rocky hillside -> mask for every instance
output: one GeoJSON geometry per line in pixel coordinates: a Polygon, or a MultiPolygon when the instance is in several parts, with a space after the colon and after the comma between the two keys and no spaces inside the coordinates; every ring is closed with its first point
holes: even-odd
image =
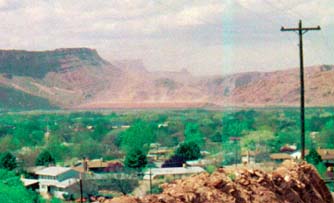
{"type": "Polygon", "coordinates": [[[13,110],[17,111],[24,110],[43,109],[47,110],[48,109],[56,109],[57,107],[51,104],[50,103],[47,99],[34,96],[15,89],[13,88],[4,87],[0,84],[0,111],[7,110],[13,110]]]}
{"type": "Polygon", "coordinates": [[[333,199],[323,180],[319,176],[314,167],[305,163],[298,164],[290,161],[284,163],[282,167],[271,173],[267,173],[259,170],[235,170],[231,172],[221,169],[218,170],[212,174],[204,173],[187,178],[175,181],[169,184],[162,185],[163,190],[162,194],[154,195],[149,195],[140,199],[132,197],[122,197],[102,202],[119,203],[154,203],[158,202],[169,203],[216,203],[220,202],[229,203],[262,203],[266,202],[275,203],[285,203],[289,202],[308,203],[334,203],[333,199]]]}
{"type": "MultiPolygon", "coordinates": [[[[86,48],[71,48],[36,52],[12,50],[0,50],[0,85],[7,88],[1,91],[5,92],[14,90],[36,98],[47,100],[51,106],[57,106],[64,108],[92,109],[97,108],[146,108],[201,107],[212,106],[216,107],[227,106],[294,106],[299,104],[299,86],[298,69],[294,69],[272,72],[258,72],[242,73],[224,76],[200,77],[193,76],[186,69],[179,72],[149,72],[140,60],[128,60],[108,62],[101,58],[95,50],[86,48]]],[[[325,106],[332,105],[334,101],[334,66],[321,65],[306,68],[306,101],[308,106],[325,106]]],[[[21,102],[22,98],[12,94],[10,100],[0,97],[0,102],[6,107],[9,101],[21,102]]]]}

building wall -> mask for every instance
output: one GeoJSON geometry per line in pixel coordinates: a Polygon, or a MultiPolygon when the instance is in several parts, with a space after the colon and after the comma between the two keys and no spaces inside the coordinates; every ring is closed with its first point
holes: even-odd
{"type": "Polygon", "coordinates": [[[40,175],[38,179],[41,181],[41,180],[56,181],[61,182],[67,179],[73,178],[77,178],[79,177],[79,173],[78,172],[73,170],[70,170],[57,176],[50,176],[40,175]]]}
{"type": "Polygon", "coordinates": [[[68,179],[74,178],[78,178],[79,177],[79,173],[78,172],[73,170],[70,170],[66,172],[57,176],[45,176],[40,175],[38,181],[39,179],[39,191],[42,193],[46,193],[48,192],[53,195],[58,197],[62,197],[62,193],[63,194],[67,192],[63,189],[55,187],[54,185],[57,185],[57,183],[64,181],[68,179]]]}
{"type": "Polygon", "coordinates": [[[73,178],[77,178],[79,177],[79,173],[78,172],[73,170],[70,170],[66,172],[62,174],[61,173],[58,177],[57,175],[57,180],[60,182],[65,180],[68,179],[73,178]]]}

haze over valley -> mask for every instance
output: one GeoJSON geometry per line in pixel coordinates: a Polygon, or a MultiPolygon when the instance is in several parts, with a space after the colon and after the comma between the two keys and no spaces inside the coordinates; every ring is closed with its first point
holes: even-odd
{"type": "MultiPolygon", "coordinates": [[[[0,72],[1,104],[2,108],[36,109],[50,107],[76,109],[121,108],[176,108],[199,107],[224,107],[228,106],[249,107],[274,106],[295,106],[299,104],[299,73],[297,68],[271,72],[249,72],[227,75],[205,76],[195,76],[185,69],[178,71],[148,71],[141,60],[132,60],[107,61],[101,58],[96,50],[87,48],[66,48],[49,51],[34,51],[0,50],[0,72]]],[[[332,65],[320,65],[306,68],[306,102],[308,106],[330,106],[334,101],[334,70],[332,65]]]]}

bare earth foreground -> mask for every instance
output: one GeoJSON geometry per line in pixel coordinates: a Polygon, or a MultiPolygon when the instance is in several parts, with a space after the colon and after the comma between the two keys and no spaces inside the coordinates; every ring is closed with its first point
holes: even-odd
{"type": "Polygon", "coordinates": [[[305,163],[297,163],[289,161],[282,164],[282,166],[271,173],[267,173],[259,170],[246,170],[244,169],[232,172],[229,172],[222,168],[217,170],[212,174],[204,173],[196,175],[167,184],[162,185],[163,189],[163,193],[158,195],[149,195],[142,198],[128,197],[122,197],[103,202],[120,203],[181,203],[185,202],[200,203],[220,203],[224,202],[229,203],[244,203],[248,202],[259,203],[307,203],[332,203],[334,202],[331,194],[325,184],[316,171],[313,166],[305,163]]]}

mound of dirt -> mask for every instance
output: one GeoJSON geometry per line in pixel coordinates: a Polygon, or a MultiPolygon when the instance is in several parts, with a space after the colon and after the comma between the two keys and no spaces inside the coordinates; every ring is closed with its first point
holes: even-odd
{"type": "Polygon", "coordinates": [[[222,168],[211,174],[203,173],[183,179],[177,180],[171,183],[162,185],[163,190],[163,194],[145,196],[141,199],[132,197],[127,197],[115,198],[110,202],[139,203],[183,203],[187,202],[198,203],[216,203],[220,202],[233,203],[244,203],[248,202],[257,203],[269,202],[274,203],[286,203],[290,202],[301,203],[334,203],[333,199],[327,187],[316,171],[314,167],[304,162],[300,163],[296,163],[291,161],[287,161],[278,169],[271,173],[266,173],[260,170],[247,170],[243,169],[237,171],[229,172],[222,168]]]}

